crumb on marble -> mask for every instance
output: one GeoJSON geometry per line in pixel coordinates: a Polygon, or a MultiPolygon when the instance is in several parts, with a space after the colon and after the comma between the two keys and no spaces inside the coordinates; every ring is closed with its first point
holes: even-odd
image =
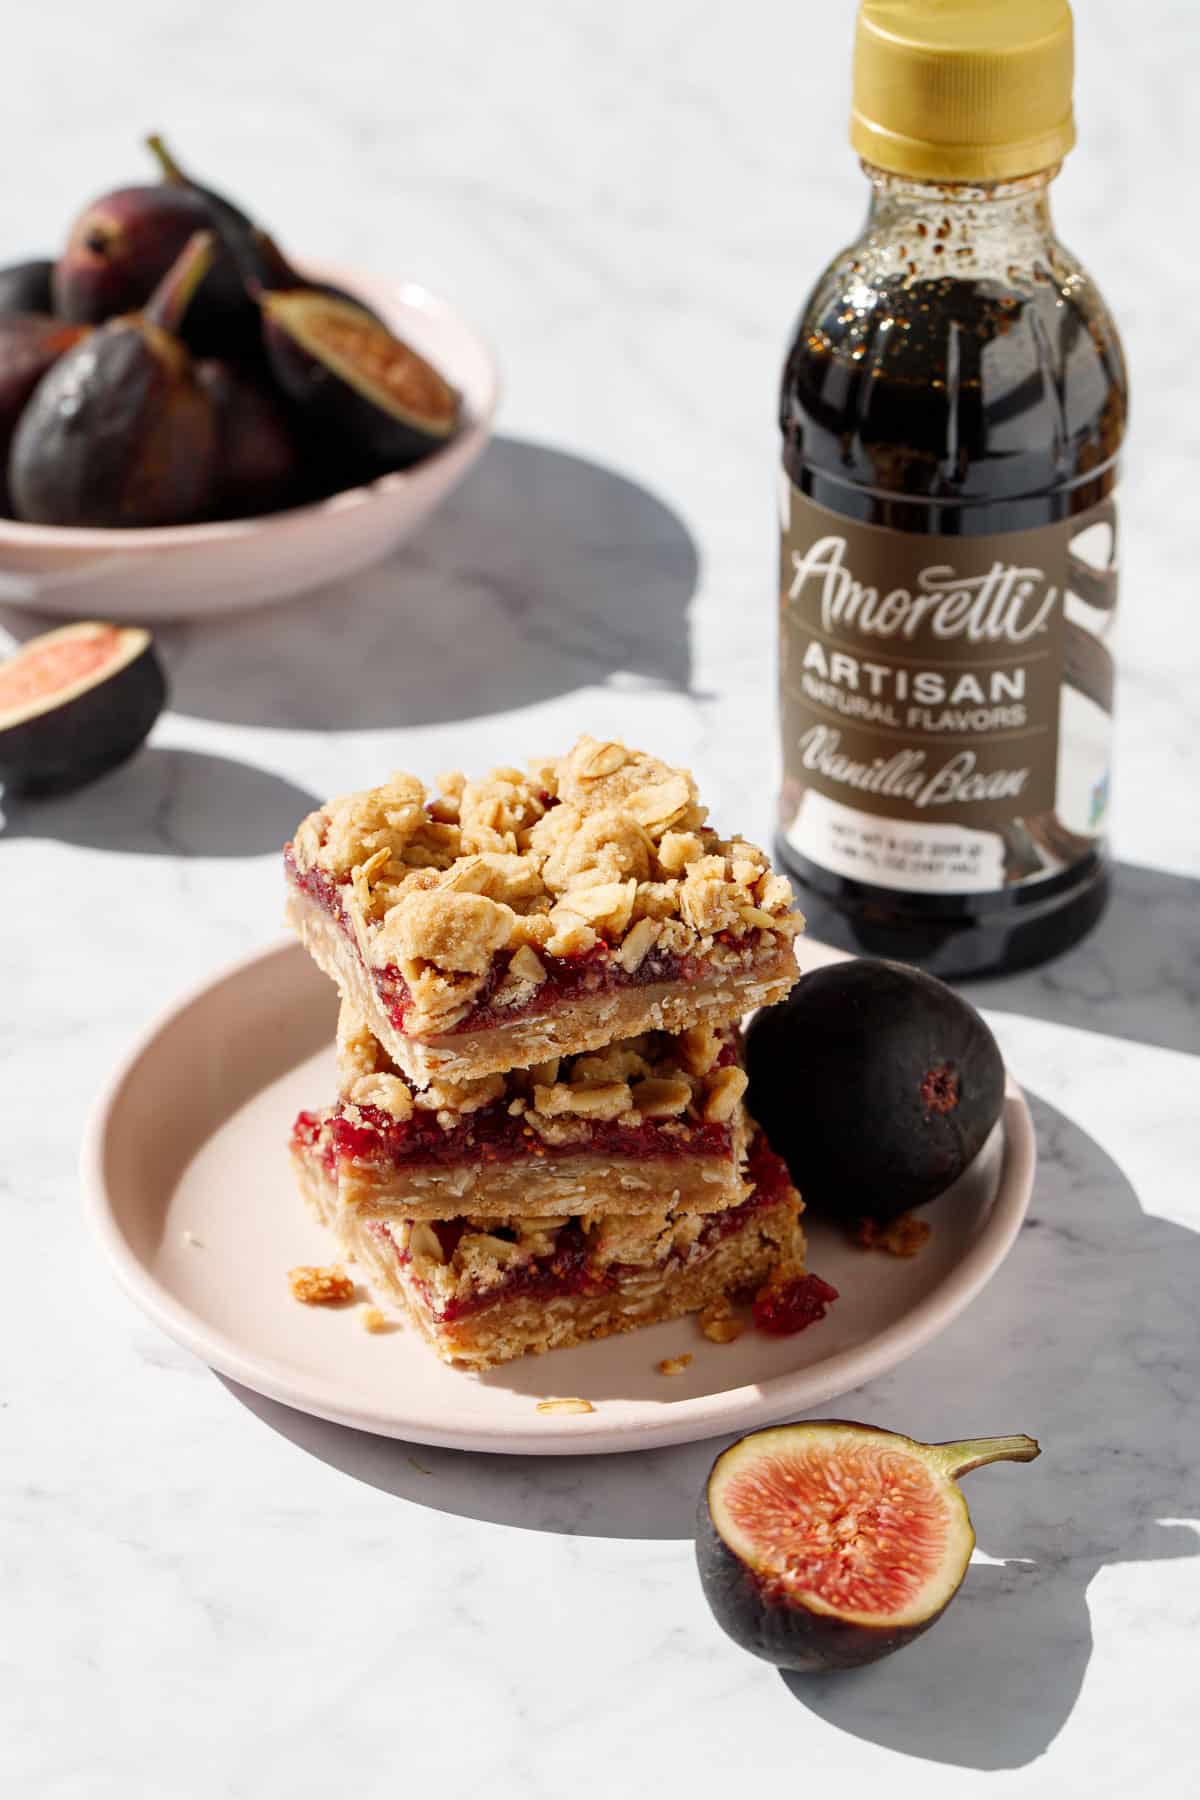
{"type": "Polygon", "coordinates": [[[387,1332],[390,1328],[388,1318],[381,1309],[372,1305],[363,1305],[360,1316],[363,1327],[369,1334],[379,1334],[387,1332]]]}
{"type": "Polygon", "coordinates": [[[592,1413],[596,1410],[588,1400],[578,1397],[544,1399],[538,1402],[536,1408],[538,1413],[555,1414],[561,1413],[576,1414],[592,1413]]]}
{"type": "Polygon", "coordinates": [[[296,1300],[307,1305],[342,1305],[354,1297],[354,1282],[340,1266],[322,1267],[302,1264],[288,1271],[289,1289],[296,1300]]]}
{"type": "Polygon", "coordinates": [[[689,1352],[681,1355],[661,1360],[658,1365],[658,1372],[665,1376],[673,1376],[683,1373],[691,1363],[693,1358],[689,1352]]]}
{"type": "Polygon", "coordinates": [[[919,1252],[931,1236],[931,1225],[910,1211],[902,1214],[889,1222],[882,1222],[869,1218],[860,1219],[851,1231],[852,1241],[861,1249],[877,1249],[897,1257],[911,1258],[919,1252]]]}

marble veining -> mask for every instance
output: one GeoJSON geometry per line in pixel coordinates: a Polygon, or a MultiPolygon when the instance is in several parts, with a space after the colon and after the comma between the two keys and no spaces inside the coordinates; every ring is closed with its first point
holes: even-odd
{"type": "MultiPolygon", "coordinates": [[[[1041,1461],[970,1478],[980,1547],[964,1593],[939,1628],[890,1665],[821,1683],[787,1680],[739,1654],[711,1625],[692,1568],[690,1520],[715,1444],[601,1459],[499,1459],[400,1445],[329,1427],[225,1384],[163,1337],[119,1294],[80,1225],[74,1162],[83,1113],[124,1046],[167,999],[276,933],[282,903],[276,846],[314,799],[397,767],[476,766],[568,742],[578,729],[625,734],[695,766],[717,814],[765,840],[772,825],[773,384],[788,323],[817,264],[856,228],[863,189],[843,140],[851,8],[534,5],[345,9],[330,54],[279,0],[229,13],[129,0],[69,18],[52,0],[9,21],[5,128],[22,164],[6,195],[1,261],[49,247],[90,189],[139,175],[138,129],[167,129],[181,154],[260,212],[290,248],[411,275],[452,297],[495,341],[507,380],[499,438],[450,504],[388,565],[289,608],[161,633],[175,697],[148,750],[93,791],[36,808],[2,800],[4,1145],[0,1194],[9,1228],[0,1389],[0,1787],[39,1800],[303,1800],[335,1794],[600,1800],[658,1790],[708,1800],[754,1789],[918,1796],[1184,1796],[1200,1753],[1192,1675],[1200,1602],[1196,1295],[1200,1287],[1195,1125],[1200,1113],[1200,809],[1196,809],[1195,439],[1179,363],[1197,251],[1181,217],[1200,23],[1184,0],[1160,0],[1152,30],[1135,34],[1115,0],[1078,5],[1080,145],[1055,193],[1063,234],[1100,276],[1127,335],[1135,402],[1124,503],[1115,903],[1093,938],[1048,969],[975,987],[1034,1106],[1042,1160],[1032,1218],[999,1277],[939,1341],[841,1405],[846,1412],[935,1438],[1025,1428],[1043,1440],[1041,1461]]],[[[19,640],[39,621],[7,610],[3,627],[19,640]]]]}

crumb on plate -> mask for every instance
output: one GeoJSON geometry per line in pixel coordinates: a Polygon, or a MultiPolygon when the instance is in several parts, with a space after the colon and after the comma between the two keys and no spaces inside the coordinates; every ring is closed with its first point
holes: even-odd
{"type": "Polygon", "coordinates": [[[869,1218],[860,1219],[853,1229],[852,1239],[857,1246],[864,1249],[878,1249],[897,1257],[910,1258],[918,1253],[931,1236],[931,1225],[910,1211],[902,1214],[889,1222],[883,1222],[869,1218]]]}
{"type": "Polygon", "coordinates": [[[658,1371],[665,1376],[672,1376],[680,1374],[691,1364],[693,1357],[689,1352],[681,1355],[659,1361],[658,1371]]]}
{"type": "Polygon", "coordinates": [[[293,1298],[307,1305],[342,1305],[354,1297],[354,1282],[340,1266],[322,1267],[302,1264],[288,1271],[288,1282],[293,1298]]]}
{"type": "Polygon", "coordinates": [[[727,1297],[722,1297],[709,1303],[699,1314],[700,1328],[707,1339],[718,1344],[729,1344],[739,1338],[746,1329],[745,1323],[734,1316],[732,1305],[727,1297]]]}
{"type": "Polygon", "coordinates": [[[536,1408],[539,1413],[567,1413],[576,1414],[591,1413],[596,1410],[588,1400],[577,1397],[546,1399],[538,1402],[536,1408]]]}

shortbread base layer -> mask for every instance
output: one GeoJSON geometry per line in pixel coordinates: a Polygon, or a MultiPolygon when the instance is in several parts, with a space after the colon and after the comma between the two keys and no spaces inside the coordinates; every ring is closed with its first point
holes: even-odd
{"type": "Polygon", "coordinates": [[[372,1218],[398,1213],[413,1220],[441,1220],[461,1215],[545,1217],[567,1214],[616,1212],[636,1215],[668,1204],[707,1214],[740,1204],[751,1192],[744,1173],[748,1124],[740,1106],[733,1124],[730,1154],[721,1157],[682,1153],[674,1156],[623,1156],[536,1146],[510,1161],[486,1160],[439,1165],[361,1160],[342,1154],[337,1165],[341,1204],[372,1218]]]}
{"type": "Polygon", "coordinates": [[[418,1038],[399,1032],[381,1003],[369,973],[343,928],[324,908],[294,886],[290,888],[285,917],[322,971],[336,983],[344,1001],[356,1010],[406,1077],[421,1088],[437,1077],[461,1081],[602,1048],[615,1041],[657,1030],[678,1034],[698,1024],[725,1025],[737,1021],[746,1011],[784,999],[799,975],[792,941],[774,939],[755,961],[744,967],[720,966],[694,980],[621,987],[548,1006],[543,1012],[524,1013],[509,1024],[418,1038]]]}

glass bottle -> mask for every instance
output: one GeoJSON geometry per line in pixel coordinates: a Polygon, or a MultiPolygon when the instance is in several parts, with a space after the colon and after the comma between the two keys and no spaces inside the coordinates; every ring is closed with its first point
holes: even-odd
{"type": "Polygon", "coordinates": [[[1036,962],[1076,941],[1098,918],[1105,901],[1117,542],[1114,488],[1126,414],[1126,381],[1119,337],[1094,283],[1053,234],[1047,189],[1071,141],[1071,15],[1062,0],[867,0],[859,13],[853,131],[872,190],[865,230],[820,276],[794,331],[782,378],[780,677],[784,769],[778,851],[796,881],[813,935],[858,951],[907,959],[943,975],[971,975],[1036,962]],[[977,99],[965,111],[954,83],[977,99]]]}

